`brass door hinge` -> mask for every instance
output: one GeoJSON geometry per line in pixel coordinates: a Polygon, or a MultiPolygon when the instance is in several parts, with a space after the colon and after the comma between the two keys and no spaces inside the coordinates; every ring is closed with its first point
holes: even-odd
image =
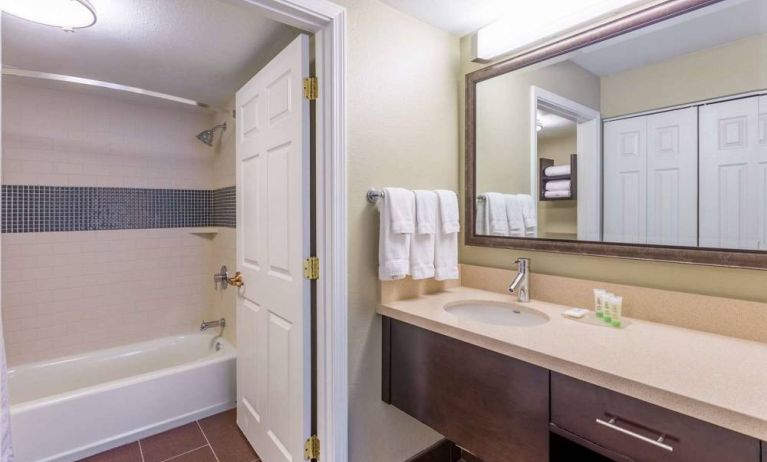
{"type": "Polygon", "coordinates": [[[311,280],[315,280],[319,279],[319,257],[308,257],[304,262],[304,278],[311,280]]]}
{"type": "Polygon", "coordinates": [[[320,460],[320,441],[317,435],[312,435],[306,440],[304,450],[304,460],[320,460]]]}
{"type": "Polygon", "coordinates": [[[306,77],[303,82],[304,94],[305,98],[311,101],[318,99],[318,81],[317,77],[306,77]]]}

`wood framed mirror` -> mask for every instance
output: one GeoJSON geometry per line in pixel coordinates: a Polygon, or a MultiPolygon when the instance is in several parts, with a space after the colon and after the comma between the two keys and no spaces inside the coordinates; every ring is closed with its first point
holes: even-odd
{"type": "Polygon", "coordinates": [[[761,0],[673,0],[655,3],[552,40],[470,73],[465,76],[465,183],[466,245],[761,269],[767,269],[767,4],[761,0]]]}

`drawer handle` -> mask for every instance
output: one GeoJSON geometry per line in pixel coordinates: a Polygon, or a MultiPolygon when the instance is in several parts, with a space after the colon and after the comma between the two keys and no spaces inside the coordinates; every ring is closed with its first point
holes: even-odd
{"type": "Polygon", "coordinates": [[[597,423],[611,429],[661,448],[670,452],[673,452],[673,447],[664,443],[666,434],[662,434],[656,439],[649,438],[621,427],[616,424],[617,417],[611,417],[609,421],[605,421],[597,417],[596,422],[597,423]]]}

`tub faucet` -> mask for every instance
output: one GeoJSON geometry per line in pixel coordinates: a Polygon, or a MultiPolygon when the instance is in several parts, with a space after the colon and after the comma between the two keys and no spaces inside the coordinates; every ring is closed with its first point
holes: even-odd
{"type": "Polygon", "coordinates": [[[222,319],[211,321],[203,321],[200,326],[200,330],[201,332],[207,330],[208,328],[215,327],[221,327],[222,329],[225,327],[226,323],[224,318],[220,318],[222,319]]]}
{"type": "Polygon", "coordinates": [[[517,297],[519,302],[525,303],[530,301],[530,274],[529,276],[530,260],[527,258],[518,258],[515,262],[518,266],[518,273],[509,286],[508,291],[513,294],[517,292],[517,297]]]}

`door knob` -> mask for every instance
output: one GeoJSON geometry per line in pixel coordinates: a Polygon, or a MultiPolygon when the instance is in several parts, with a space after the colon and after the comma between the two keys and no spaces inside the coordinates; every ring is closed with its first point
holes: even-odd
{"type": "Polygon", "coordinates": [[[244,285],[244,281],[243,276],[238,270],[233,277],[231,277],[227,278],[227,280],[228,284],[237,287],[241,287],[244,285]]]}

